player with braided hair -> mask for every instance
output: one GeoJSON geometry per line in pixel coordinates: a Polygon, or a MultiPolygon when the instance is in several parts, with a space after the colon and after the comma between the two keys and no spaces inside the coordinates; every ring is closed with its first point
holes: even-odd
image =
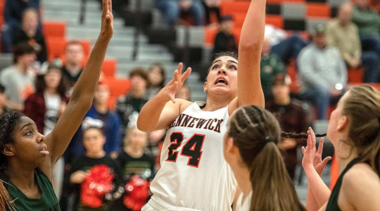
{"type": "Polygon", "coordinates": [[[101,29],[96,43],[91,53],[90,57],[86,66],[74,88],[71,100],[64,111],[52,132],[48,135],[44,136],[38,132],[35,122],[31,119],[18,113],[12,112],[6,114],[0,117],[0,152],[1,156],[0,183],[0,210],[11,210],[24,211],[35,210],[56,211],[60,210],[58,200],[55,195],[52,185],[52,174],[54,166],[66,149],[72,137],[80,125],[87,111],[90,109],[97,84],[100,76],[101,68],[109,42],[113,34],[113,20],[111,0],[103,0],[103,7],[101,29]]]}
{"type": "Polygon", "coordinates": [[[277,146],[281,139],[281,130],[278,122],[274,116],[267,110],[254,106],[248,106],[237,109],[231,116],[228,123],[228,129],[224,136],[224,157],[231,167],[233,171],[241,191],[237,200],[235,210],[240,211],[273,210],[271,211],[304,211],[306,210],[299,200],[293,184],[289,176],[281,153],[277,146]]]}
{"type": "Polygon", "coordinates": [[[308,181],[308,191],[306,203],[307,209],[311,211],[318,210],[332,210],[336,211],[343,210],[372,211],[379,210],[380,204],[380,127],[380,92],[373,87],[366,85],[352,87],[339,101],[336,109],[332,112],[327,132],[327,136],[334,147],[340,175],[332,191],[325,185],[320,176],[326,161],[320,159],[321,150],[315,150],[316,139],[311,128],[308,132],[309,136],[306,148],[303,148],[304,157],[302,162],[308,181]]]}

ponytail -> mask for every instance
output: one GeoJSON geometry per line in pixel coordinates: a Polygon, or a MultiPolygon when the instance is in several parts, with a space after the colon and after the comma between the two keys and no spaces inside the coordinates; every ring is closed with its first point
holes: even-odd
{"type": "Polygon", "coordinates": [[[293,183],[288,175],[287,170],[280,151],[274,142],[268,142],[249,166],[250,172],[250,178],[252,186],[252,195],[250,211],[264,210],[269,211],[307,211],[300,202],[294,187],[293,183]],[[267,169],[264,171],[261,169],[267,169]]]}
{"type": "Polygon", "coordinates": [[[15,205],[14,204],[6,189],[4,185],[5,181],[4,181],[0,179],[0,211],[10,210],[11,211],[16,211],[15,205]]]}

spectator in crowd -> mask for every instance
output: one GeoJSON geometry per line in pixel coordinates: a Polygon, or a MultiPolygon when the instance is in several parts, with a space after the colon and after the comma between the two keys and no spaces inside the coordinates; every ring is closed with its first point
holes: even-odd
{"type": "Polygon", "coordinates": [[[5,24],[2,29],[1,38],[1,44],[2,52],[5,53],[10,53],[11,51],[11,47],[13,43],[13,38],[15,34],[16,29],[20,28],[21,26],[22,19],[23,13],[26,9],[31,8],[36,9],[34,10],[39,10],[40,4],[40,0],[5,0],[5,4],[3,10],[4,12],[3,17],[4,15],[5,24]]]}
{"type": "Polygon", "coordinates": [[[313,40],[311,44],[310,44],[302,50],[298,58],[299,77],[301,86],[300,89],[301,93],[300,97],[304,100],[310,101],[317,107],[318,119],[322,120],[327,118],[327,112],[330,104],[336,104],[339,99],[342,95],[347,81],[347,70],[343,60],[341,58],[338,50],[327,46],[327,42],[325,30],[325,26],[322,24],[318,24],[315,28],[312,38],[313,40]]]}
{"type": "Polygon", "coordinates": [[[24,101],[29,95],[33,93],[33,77],[28,73],[28,69],[34,64],[36,57],[35,51],[33,47],[26,43],[22,43],[15,47],[14,54],[13,65],[8,67],[1,71],[0,77],[0,81],[4,86],[6,88],[7,102],[6,104],[8,108],[19,111],[24,111],[24,101]]]}
{"type": "Polygon", "coordinates": [[[140,68],[136,68],[130,72],[129,76],[131,83],[131,87],[129,91],[126,95],[119,97],[116,103],[116,107],[115,108],[117,113],[118,113],[122,123],[121,132],[123,138],[125,135],[124,133],[128,124],[130,115],[135,111],[140,112],[145,103],[149,100],[147,95],[146,88],[148,82],[148,78],[147,74],[145,70],[140,68]]]}
{"type": "Polygon", "coordinates": [[[155,130],[157,131],[150,132],[148,135],[148,141],[144,151],[148,155],[155,158],[158,156],[159,156],[161,144],[163,143],[166,134],[166,130],[155,130]]]}
{"type": "Polygon", "coordinates": [[[10,109],[8,109],[5,105],[6,100],[6,96],[5,87],[4,86],[0,84],[0,116],[10,111],[10,109]]]}
{"type": "Polygon", "coordinates": [[[36,10],[34,9],[28,9],[24,11],[23,15],[21,28],[18,28],[15,33],[14,39],[13,40],[13,44],[14,46],[20,43],[26,42],[30,44],[35,50],[37,55],[37,59],[40,63],[41,64],[46,61],[47,61],[47,51],[44,37],[42,33],[38,28],[38,14],[36,10]]]}
{"type": "Polygon", "coordinates": [[[68,102],[68,99],[66,95],[66,91],[67,89],[65,81],[62,76],[60,68],[54,64],[50,64],[47,69],[44,75],[37,76],[37,81],[36,79],[35,86],[36,92],[28,97],[25,101],[24,114],[34,120],[36,124],[39,131],[45,135],[48,135],[53,129],[58,119],[65,109],[68,102]]]}
{"type": "Polygon", "coordinates": [[[186,85],[183,85],[179,91],[176,95],[175,97],[177,98],[184,99],[190,101],[191,101],[191,92],[190,88],[186,85]]]}
{"type": "Polygon", "coordinates": [[[214,13],[216,13],[215,14],[219,23],[221,20],[220,8],[221,0],[202,0],[203,6],[204,4],[206,19],[206,24],[211,24],[211,14],[214,13]]]}
{"type": "MultiPolygon", "coordinates": [[[[273,96],[273,100],[266,103],[266,109],[273,113],[277,118],[280,124],[282,130],[286,132],[294,132],[299,133],[307,131],[308,127],[311,126],[311,122],[312,118],[308,115],[309,111],[308,105],[290,97],[290,79],[281,74],[274,79],[272,84],[273,96]]],[[[294,181],[296,167],[298,163],[297,148],[306,144],[298,142],[294,139],[287,138],[283,140],[278,144],[279,148],[284,151],[284,158],[287,169],[290,176],[294,181]]]]}
{"type": "Polygon", "coordinates": [[[362,45],[364,51],[371,51],[375,52],[379,54],[380,52],[380,18],[378,14],[375,9],[370,6],[370,0],[356,0],[354,5],[352,21],[358,26],[360,38],[362,45]]]}
{"type": "MultiPolygon", "coordinates": [[[[60,68],[54,64],[50,64],[47,68],[46,73],[38,76],[35,84],[36,92],[28,97],[25,102],[24,114],[34,120],[39,131],[45,135],[48,135],[53,129],[58,119],[65,109],[68,102],[66,94],[67,89],[65,81],[62,76],[60,68]]],[[[62,157],[56,164],[53,172],[54,180],[54,184],[53,186],[58,199],[60,197],[62,188],[64,168],[64,161],[62,157]]]]}
{"type": "MultiPolygon", "coordinates": [[[[108,109],[108,102],[110,95],[109,87],[105,84],[99,83],[95,92],[93,105],[90,109],[86,115],[85,120],[99,120],[105,124],[102,128],[102,131],[106,139],[103,150],[108,154],[109,154],[111,158],[116,159],[119,151],[119,147],[121,139],[120,134],[120,130],[121,124],[120,119],[117,113],[113,111],[108,109]]],[[[74,136],[71,142],[68,150],[76,157],[81,156],[85,153],[84,151],[84,147],[82,143],[83,138],[83,134],[82,130],[78,130],[74,136]]]]}
{"type": "Polygon", "coordinates": [[[156,0],[156,5],[155,3],[156,8],[160,10],[164,17],[166,23],[170,26],[175,26],[179,18],[181,13],[185,13],[191,15],[193,18],[193,22],[195,26],[200,26],[203,24],[204,16],[204,9],[202,5],[201,0],[156,0]]]}
{"type": "Polygon", "coordinates": [[[152,180],[154,176],[155,172],[155,163],[154,158],[144,153],[144,149],[146,146],[148,139],[148,134],[142,131],[138,130],[137,125],[137,119],[138,113],[134,112],[131,116],[124,140],[124,147],[118,158],[118,162],[119,161],[123,170],[124,180],[127,181],[133,176],[136,175],[142,178],[152,180]]]}
{"type": "Polygon", "coordinates": [[[285,64],[289,64],[292,59],[297,59],[300,52],[307,44],[307,42],[297,35],[298,34],[288,37],[287,33],[282,29],[281,29],[269,24],[265,24],[265,37],[269,39],[269,42],[271,47],[271,51],[272,53],[277,55],[285,64]]]}
{"type": "Polygon", "coordinates": [[[272,97],[272,83],[278,74],[282,74],[282,75],[286,74],[287,71],[280,58],[275,54],[271,53],[271,49],[270,40],[269,38],[264,38],[262,50],[261,63],[260,62],[261,77],[261,81],[263,90],[265,97],[265,99],[271,99],[272,97]]]}
{"type": "Polygon", "coordinates": [[[219,31],[215,38],[214,45],[213,54],[215,54],[228,51],[236,53],[238,52],[237,42],[235,37],[232,33],[232,31],[234,27],[234,22],[233,17],[229,15],[226,15],[221,17],[221,19],[219,31]]]}
{"type": "MultiPolygon", "coordinates": [[[[113,210],[108,206],[111,204],[103,197],[101,207],[94,208],[87,202],[83,201],[84,197],[81,197],[81,185],[85,180],[89,170],[96,166],[105,165],[109,167],[114,176],[113,184],[119,184],[122,175],[120,167],[117,161],[109,157],[103,149],[103,146],[106,140],[101,128],[102,124],[98,124],[95,120],[95,122],[88,122],[88,124],[82,126],[83,130],[83,144],[85,147],[86,151],[85,155],[78,158],[73,162],[72,173],[69,178],[72,185],[71,190],[75,194],[74,210],[99,210],[103,211],[108,210],[113,210]]],[[[119,185],[115,185],[116,187],[119,185]]]]}
{"type": "Polygon", "coordinates": [[[150,99],[154,97],[165,85],[166,72],[164,66],[160,63],[155,63],[151,65],[148,70],[148,80],[147,91],[148,99],[150,99]]]}
{"type": "Polygon", "coordinates": [[[378,81],[378,74],[379,70],[378,67],[379,63],[378,61],[379,57],[375,52],[371,51],[362,52],[357,26],[351,22],[353,8],[351,3],[345,3],[340,7],[338,15],[336,19],[330,21],[327,27],[327,38],[329,46],[337,48],[340,52],[341,56],[347,65],[348,69],[353,69],[357,68],[362,65],[364,68],[364,83],[373,83],[378,81]]]}
{"type": "Polygon", "coordinates": [[[80,42],[76,41],[71,41],[66,45],[65,56],[65,61],[63,65],[62,70],[63,75],[67,80],[69,84],[69,88],[73,87],[77,81],[80,75],[83,70],[83,66],[84,52],[83,47],[80,42]]]}

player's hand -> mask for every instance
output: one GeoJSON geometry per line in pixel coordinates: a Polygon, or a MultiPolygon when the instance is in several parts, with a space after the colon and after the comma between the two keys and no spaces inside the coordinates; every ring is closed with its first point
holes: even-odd
{"type": "Polygon", "coordinates": [[[113,23],[112,4],[112,0],[103,0],[102,16],[101,29],[100,35],[106,39],[110,40],[112,38],[113,34],[113,23]]]}
{"type": "Polygon", "coordinates": [[[320,140],[318,151],[316,149],[316,137],[314,131],[310,128],[309,127],[308,134],[307,147],[302,147],[302,152],[304,156],[302,162],[302,164],[305,170],[306,171],[312,168],[314,168],[319,175],[321,175],[328,161],[329,161],[333,158],[327,157],[323,160],[322,161],[322,156],[324,139],[322,137],[320,140]]]}
{"type": "Polygon", "coordinates": [[[182,72],[183,64],[181,63],[180,62],[177,68],[174,72],[173,78],[160,92],[166,96],[167,97],[174,103],[175,103],[175,96],[180,90],[183,85],[183,84],[190,74],[191,72],[191,68],[188,68],[182,75],[182,72]]]}
{"type": "Polygon", "coordinates": [[[73,173],[70,177],[70,179],[71,183],[78,184],[80,184],[84,182],[86,175],[86,173],[82,171],[77,171],[73,173]]]}

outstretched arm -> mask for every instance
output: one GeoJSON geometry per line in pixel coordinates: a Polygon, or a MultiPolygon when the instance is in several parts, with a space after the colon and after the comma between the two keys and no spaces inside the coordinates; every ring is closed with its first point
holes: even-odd
{"type": "Polygon", "coordinates": [[[331,160],[331,157],[327,157],[323,161],[322,158],[323,145],[324,141],[322,137],[319,144],[318,151],[315,147],[316,143],[316,138],[313,130],[309,127],[308,134],[307,147],[302,149],[304,156],[302,162],[302,164],[305,170],[308,181],[308,189],[306,205],[307,210],[317,210],[325,204],[328,200],[330,196],[330,191],[321,178],[322,172],[328,161],[331,160]]]}
{"type": "Polygon", "coordinates": [[[260,75],[260,65],[262,45],[264,37],[265,23],[265,18],[266,0],[251,0],[251,2],[242,29],[240,39],[239,47],[238,70],[238,97],[231,104],[231,109],[244,106],[253,105],[264,107],[264,96],[261,84],[260,75]]]}
{"type": "Polygon", "coordinates": [[[74,88],[71,99],[65,110],[61,116],[52,132],[44,139],[50,152],[49,158],[40,168],[47,176],[51,177],[51,172],[57,160],[61,157],[81,123],[87,111],[90,109],[92,102],[96,86],[100,76],[101,68],[109,42],[113,34],[113,20],[111,0],[103,0],[103,6],[101,30],[86,66],[74,88]]]}
{"type": "Polygon", "coordinates": [[[185,107],[191,104],[190,102],[185,100],[179,99],[175,99],[175,94],[179,91],[182,86],[184,82],[191,73],[191,68],[188,68],[183,75],[181,74],[183,65],[180,63],[174,73],[173,79],[153,98],[146,103],[143,107],[140,113],[138,118],[137,125],[139,129],[145,132],[151,132],[155,130],[165,129],[181,114],[185,107]]]}

